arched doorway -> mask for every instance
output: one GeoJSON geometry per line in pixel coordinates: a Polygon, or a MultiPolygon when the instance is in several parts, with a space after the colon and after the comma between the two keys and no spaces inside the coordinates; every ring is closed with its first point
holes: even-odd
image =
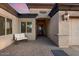
{"type": "Polygon", "coordinates": [[[47,36],[47,32],[49,20],[49,18],[37,18],[36,21],[36,34],[37,38],[39,36],[47,36]]]}

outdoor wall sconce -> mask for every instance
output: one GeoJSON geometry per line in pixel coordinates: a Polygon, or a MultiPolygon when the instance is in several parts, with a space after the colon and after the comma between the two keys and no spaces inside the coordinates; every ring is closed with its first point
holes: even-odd
{"type": "Polygon", "coordinates": [[[62,20],[65,21],[66,19],[66,22],[69,18],[69,15],[67,11],[62,15],[62,20]]]}

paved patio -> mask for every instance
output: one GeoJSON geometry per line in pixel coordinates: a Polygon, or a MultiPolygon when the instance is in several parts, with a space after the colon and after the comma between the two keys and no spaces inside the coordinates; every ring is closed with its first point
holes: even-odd
{"type": "Polygon", "coordinates": [[[44,37],[39,37],[37,40],[33,41],[21,41],[16,43],[18,44],[15,44],[15,43],[4,49],[0,51],[0,55],[4,56],[8,55],[6,56],[52,56],[53,55],[51,51],[51,48],[49,48],[50,46],[57,47],[55,46],[54,46],[50,40],[44,37]]]}
{"type": "Polygon", "coordinates": [[[66,52],[67,54],[72,56],[73,54],[73,56],[78,55],[79,55],[79,46],[75,46],[72,48],[73,47],[63,49],[59,48],[52,43],[48,38],[44,37],[40,37],[36,40],[32,41],[20,41],[16,43],[18,44],[15,44],[15,43],[4,49],[0,51],[0,56],[54,56],[54,54],[50,51],[53,50],[62,50],[66,52]]]}
{"type": "Polygon", "coordinates": [[[64,50],[68,55],[73,56],[79,56],[79,46],[78,45],[76,46],[70,46],[72,47],[61,49],[64,50]]]}

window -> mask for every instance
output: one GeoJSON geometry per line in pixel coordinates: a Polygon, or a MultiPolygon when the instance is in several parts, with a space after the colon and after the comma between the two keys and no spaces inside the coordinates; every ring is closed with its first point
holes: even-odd
{"type": "Polygon", "coordinates": [[[26,22],[21,22],[21,33],[25,33],[26,31],[26,22]]]}
{"type": "Polygon", "coordinates": [[[5,35],[5,18],[1,16],[0,17],[0,36],[3,35],[5,35]]]}
{"type": "Polygon", "coordinates": [[[27,22],[27,33],[31,33],[32,31],[32,22],[27,22]]]}
{"type": "Polygon", "coordinates": [[[7,19],[7,34],[12,34],[12,20],[8,18],[7,19]]]}

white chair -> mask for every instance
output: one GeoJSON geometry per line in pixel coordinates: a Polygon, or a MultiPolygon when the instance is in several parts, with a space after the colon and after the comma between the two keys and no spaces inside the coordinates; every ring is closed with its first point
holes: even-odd
{"type": "Polygon", "coordinates": [[[14,34],[14,38],[16,41],[23,40],[27,40],[28,39],[25,33],[20,33],[22,34],[14,34]]]}

